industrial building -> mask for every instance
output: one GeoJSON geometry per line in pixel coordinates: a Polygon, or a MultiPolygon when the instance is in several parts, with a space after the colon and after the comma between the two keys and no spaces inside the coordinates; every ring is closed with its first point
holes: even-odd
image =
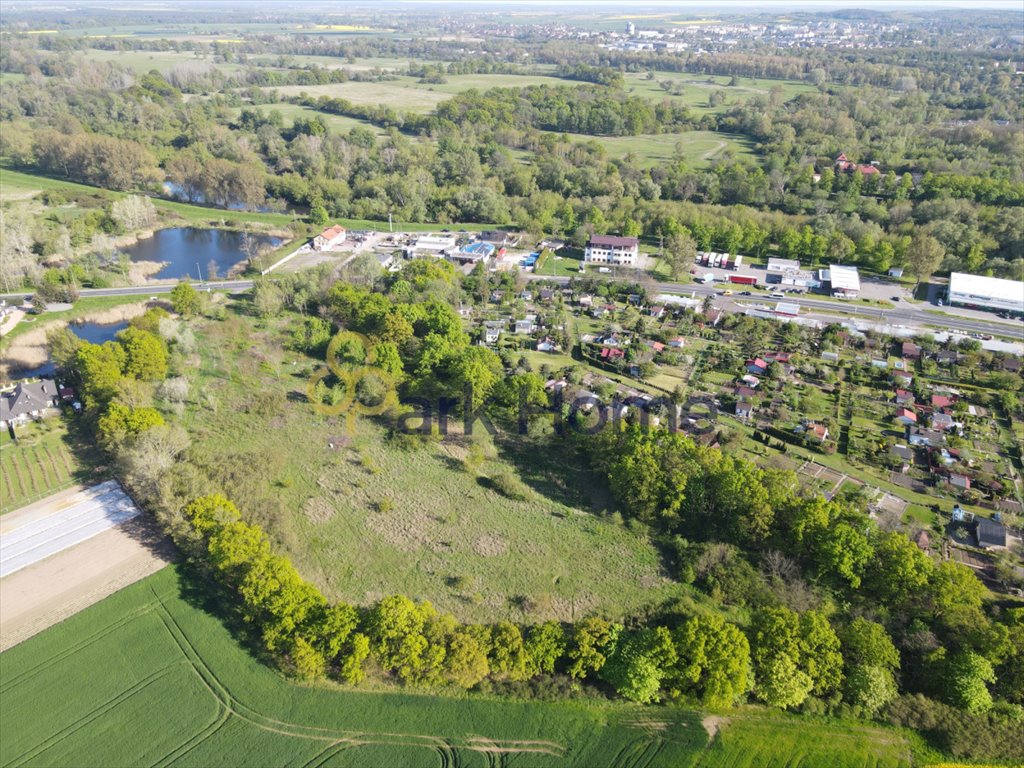
{"type": "Polygon", "coordinates": [[[947,298],[950,305],[954,305],[1006,311],[1024,315],[1024,282],[1005,279],[951,272],[947,298]]]}
{"type": "Polygon", "coordinates": [[[820,271],[820,278],[822,282],[829,282],[832,296],[853,297],[860,293],[860,282],[859,273],[856,267],[832,264],[829,269],[820,271]]]}

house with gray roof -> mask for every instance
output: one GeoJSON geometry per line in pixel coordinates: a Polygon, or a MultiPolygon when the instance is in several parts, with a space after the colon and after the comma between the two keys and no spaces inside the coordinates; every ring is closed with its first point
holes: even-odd
{"type": "Polygon", "coordinates": [[[32,420],[37,420],[45,417],[50,409],[54,408],[58,401],[57,387],[54,381],[46,379],[35,382],[20,382],[11,389],[0,393],[0,430],[20,425],[32,420]]]}

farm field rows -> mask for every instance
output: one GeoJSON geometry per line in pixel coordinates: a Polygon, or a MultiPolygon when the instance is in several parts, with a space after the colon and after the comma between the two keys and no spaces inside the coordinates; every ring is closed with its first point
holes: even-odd
{"type": "Polygon", "coordinates": [[[73,432],[69,433],[67,426],[58,418],[52,418],[47,421],[20,428],[18,442],[14,442],[5,429],[0,444],[0,514],[9,512],[26,504],[89,478],[91,468],[81,462],[83,451],[76,448],[81,439],[73,432]]]}
{"type": "Polygon", "coordinates": [[[217,618],[182,598],[178,572],[170,566],[0,656],[3,671],[0,761],[4,766],[35,765],[288,765],[530,766],[687,766],[707,739],[694,712],[666,712],[651,718],[636,707],[504,702],[480,698],[452,699],[421,695],[302,687],[288,683],[241,649],[217,618]]]}
{"type": "Polygon", "coordinates": [[[809,765],[893,767],[913,764],[908,743],[899,732],[863,725],[829,722],[745,710],[714,721],[719,733],[710,745],[698,713],[671,707],[640,707],[591,701],[552,703],[504,701],[477,696],[453,698],[423,694],[299,686],[287,682],[240,647],[222,623],[205,608],[212,599],[171,565],[1,655],[3,708],[0,712],[0,764],[7,766],[196,765],[439,766],[449,768],[591,766],[642,768],[702,766],[809,765]]]}

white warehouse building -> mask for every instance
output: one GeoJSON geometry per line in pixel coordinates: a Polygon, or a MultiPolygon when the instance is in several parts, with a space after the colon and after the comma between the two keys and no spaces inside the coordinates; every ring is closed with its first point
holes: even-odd
{"type": "Polygon", "coordinates": [[[998,278],[953,272],[950,276],[948,295],[948,304],[1008,311],[1020,314],[1024,313],[1024,282],[998,278]]]}

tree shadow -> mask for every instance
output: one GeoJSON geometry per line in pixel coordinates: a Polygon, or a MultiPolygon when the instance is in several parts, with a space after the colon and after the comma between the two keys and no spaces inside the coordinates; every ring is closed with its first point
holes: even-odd
{"type": "Polygon", "coordinates": [[[594,513],[604,513],[612,510],[612,504],[606,480],[591,469],[585,457],[565,440],[557,438],[545,438],[537,440],[524,436],[503,436],[495,441],[500,458],[513,466],[522,482],[537,493],[554,502],[594,513]]]}

